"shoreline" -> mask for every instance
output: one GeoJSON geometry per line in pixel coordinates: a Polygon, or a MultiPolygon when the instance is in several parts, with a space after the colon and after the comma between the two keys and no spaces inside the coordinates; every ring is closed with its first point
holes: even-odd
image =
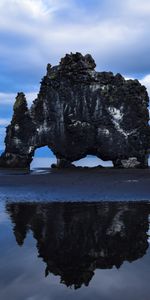
{"type": "Polygon", "coordinates": [[[150,201],[150,168],[146,169],[126,169],[102,168],[89,168],[77,169],[79,168],[61,170],[46,168],[38,168],[28,173],[21,173],[20,171],[14,170],[10,172],[10,170],[0,170],[0,199],[6,201],[57,201],[61,202],[66,201],[68,202],[91,201],[150,201]]]}

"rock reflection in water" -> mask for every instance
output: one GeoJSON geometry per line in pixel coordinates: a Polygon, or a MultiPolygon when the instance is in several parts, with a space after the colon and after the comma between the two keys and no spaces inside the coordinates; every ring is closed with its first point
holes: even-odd
{"type": "Polygon", "coordinates": [[[94,269],[109,269],[113,267],[120,268],[124,261],[131,262],[145,255],[148,246],[147,237],[147,233],[149,226],[148,219],[149,209],[149,205],[145,203],[120,203],[116,202],[110,203],[102,202],[100,203],[11,203],[7,204],[7,210],[14,225],[14,232],[18,245],[23,245],[27,233],[30,229],[37,242],[38,255],[42,258],[46,265],[45,272],[45,277],[50,273],[60,276],[61,282],[68,286],[72,286],[76,289],[81,287],[84,283],[87,287],[94,274],[94,269]]]}

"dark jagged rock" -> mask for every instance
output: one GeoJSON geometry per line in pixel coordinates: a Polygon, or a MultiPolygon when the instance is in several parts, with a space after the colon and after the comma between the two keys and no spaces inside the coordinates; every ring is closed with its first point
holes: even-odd
{"type": "Polygon", "coordinates": [[[30,153],[29,141],[31,141],[35,132],[35,126],[30,115],[30,113],[27,106],[27,102],[25,97],[23,93],[18,93],[13,109],[14,111],[13,117],[11,123],[7,128],[5,141],[6,147],[5,152],[2,154],[0,162],[1,166],[3,167],[7,166],[8,167],[16,167],[23,168],[27,166],[31,163],[32,159],[32,157],[30,153]]]}
{"type": "Polygon", "coordinates": [[[110,203],[101,202],[101,203],[33,203],[8,203],[6,208],[14,225],[14,232],[18,245],[22,246],[27,233],[30,230],[37,242],[38,256],[42,258],[46,265],[45,276],[52,272],[55,275],[59,275],[61,282],[68,286],[72,286],[79,289],[83,284],[87,286],[92,278],[96,269],[110,269],[114,267],[120,268],[124,261],[132,262],[146,254],[148,246],[148,237],[147,233],[149,226],[148,215],[149,217],[149,204],[144,203],[110,203]]]}
{"type": "Polygon", "coordinates": [[[140,84],[137,80],[126,80],[119,74],[115,75],[110,72],[96,72],[94,69],[96,65],[90,54],[84,56],[79,53],[67,55],[63,58],[58,66],[53,67],[48,63],[46,76],[42,79],[40,91],[37,98],[33,103],[30,109],[27,108],[25,97],[22,93],[18,93],[14,107],[14,114],[11,123],[8,127],[5,141],[6,148],[0,160],[0,166],[7,167],[29,167],[36,148],[47,146],[51,149],[58,159],[58,166],[63,167],[67,167],[74,161],[82,158],[89,154],[94,155],[104,160],[109,160],[113,161],[115,167],[147,167],[148,163],[147,156],[150,142],[149,137],[150,132],[148,122],[149,118],[148,109],[149,98],[145,87],[140,84]]]}

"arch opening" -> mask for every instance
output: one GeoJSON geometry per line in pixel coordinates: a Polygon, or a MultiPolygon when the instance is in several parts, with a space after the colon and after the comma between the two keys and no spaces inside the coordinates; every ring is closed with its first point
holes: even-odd
{"type": "Polygon", "coordinates": [[[86,157],[74,162],[73,164],[76,166],[87,167],[92,167],[90,168],[99,166],[106,167],[113,167],[113,165],[112,161],[104,161],[96,156],[91,155],[87,155],[86,157]]]}
{"type": "Polygon", "coordinates": [[[56,163],[56,158],[52,151],[47,147],[49,146],[43,146],[41,147],[36,149],[34,153],[33,159],[31,164],[30,167],[31,170],[40,169],[50,168],[51,166],[51,164],[56,163]]]}

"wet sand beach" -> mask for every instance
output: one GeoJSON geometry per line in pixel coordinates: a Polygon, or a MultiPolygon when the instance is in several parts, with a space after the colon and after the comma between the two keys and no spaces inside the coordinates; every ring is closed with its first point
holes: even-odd
{"type": "Polygon", "coordinates": [[[142,169],[125,170],[109,168],[104,168],[100,169],[96,168],[89,168],[64,170],[60,170],[44,168],[37,168],[28,173],[22,171],[0,170],[0,198],[4,200],[23,201],[40,201],[38,200],[47,201],[98,201],[102,200],[106,201],[137,201],[142,200],[149,201],[150,197],[150,169],[140,170],[142,169]]]}

